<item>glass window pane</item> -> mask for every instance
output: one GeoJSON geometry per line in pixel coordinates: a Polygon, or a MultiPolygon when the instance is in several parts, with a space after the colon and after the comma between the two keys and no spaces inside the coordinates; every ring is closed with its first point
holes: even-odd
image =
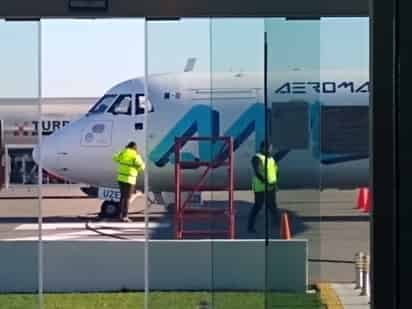
{"type": "MultiPolygon", "coordinates": [[[[282,18],[270,18],[265,20],[265,30],[267,41],[267,61],[266,65],[268,92],[267,97],[266,116],[270,125],[269,141],[273,146],[274,153],[279,169],[279,177],[276,195],[278,202],[278,217],[275,224],[269,224],[279,232],[276,236],[270,236],[269,244],[266,248],[267,269],[266,286],[267,290],[266,299],[267,308],[279,306],[286,308],[295,308],[302,304],[312,304],[312,308],[322,308],[317,295],[307,295],[308,285],[319,280],[320,268],[318,264],[321,244],[320,239],[320,175],[319,131],[320,121],[319,110],[320,104],[319,93],[323,88],[320,73],[320,20],[289,20],[282,18]],[[292,237],[293,241],[281,241],[292,237]],[[281,292],[292,293],[288,295],[281,292]],[[312,218],[309,222],[306,218],[312,218]]],[[[267,198],[272,199],[269,187],[267,198]]]]}
{"type": "MultiPolygon", "coordinates": [[[[44,277],[45,283],[45,308],[68,306],[91,308],[98,306],[117,307],[121,304],[128,307],[142,308],[144,303],[144,231],[142,173],[137,176],[138,185],[135,191],[124,185],[131,197],[128,212],[131,222],[120,221],[120,193],[118,179],[121,172],[129,173],[131,165],[134,169],[137,163],[124,157],[122,170],[114,159],[114,155],[122,151],[130,141],[136,142],[138,151],[142,152],[144,140],[138,123],[143,121],[134,117],[134,96],[143,93],[144,43],[143,20],[136,19],[62,20],[42,20],[42,92],[42,121],[43,141],[41,147],[44,171],[43,184],[45,196],[42,202],[45,249],[44,277]]],[[[135,175],[126,174],[127,181],[136,179],[135,175]]]]}
{"type": "Polygon", "coordinates": [[[16,304],[22,308],[39,308],[39,274],[38,270],[39,262],[39,230],[38,219],[39,209],[38,162],[33,154],[38,142],[39,102],[39,65],[39,22],[7,22],[0,19],[0,39],[2,43],[0,51],[0,240],[1,262],[0,271],[1,282],[0,307],[8,307],[12,304],[16,304]]]}
{"type": "Polygon", "coordinates": [[[108,112],[114,115],[122,114],[123,115],[132,115],[132,99],[131,95],[120,95],[116,100],[114,104],[109,108],[108,112]]]}
{"type": "Polygon", "coordinates": [[[232,163],[231,170],[225,165],[215,168],[212,174],[213,186],[226,188],[220,192],[211,192],[210,203],[219,209],[226,210],[226,217],[213,219],[213,228],[227,231],[234,230],[233,236],[227,233],[214,237],[212,261],[213,267],[213,308],[230,308],[231,303],[240,308],[264,308],[265,274],[265,237],[267,233],[265,208],[262,200],[255,201],[256,194],[253,190],[254,167],[253,160],[266,136],[264,123],[265,113],[263,97],[264,89],[263,71],[264,67],[264,20],[256,18],[212,18],[211,23],[211,107],[218,115],[218,135],[233,140],[233,150],[225,151],[226,145],[221,142],[215,145],[213,150],[218,162],[222,159],[232,163]],[[230,187],[230,172],[233,178],[233,191],[230,187]],[[218,156],[223,149],[224,156],[218,156]]]}
{"type": "Polygon", "coordinates": [[[150,295],[149,308],[162,308],[162,298],[169,297],[168,308],[201,308],[202,304],[211,304],[212,275],[209,213],[205,211],[204,192],[198,192],[210,184],[210,174],[206,170],[211,151],[211,143],[209,138],[213,129],[211,122],[214,116],[210,104],[210,28],[209,19],[182,19],[177,21],[147,21],[147,33],[148,99],[153,108],[153,112],[147,114],[147,152],[148,191],[152,197],[148,205],[150,219],[149,228],[150,241],[149,252],[150,295]],[[207,140],[197,140],[192,138],[204,138],[207,140]],[[163,294],[157,290],[167,290],[163,294]]]}
{"type": "Polygon", "coordinates": [[[94,106],[90,109],[89,113],[104,113],[111,104],[116,97],[115,95],[105,95],[100,99],[98,100],[94,106]]]}
{"type": "MultiPolygon", "coordinates": [[[[320,212],[322,219],[320,226],[321,241],[320,262],[321,271],[320,278],[326,282],[337,282],[354,296],[360,295],[359,291],[352,288],[356,278],[354,261],[356,255],[360,252],[370,254],[370,209],[368,209],[369,179],[369,18],[322,18],[320,26],[321,79],[325,89],[320,93],[321,111],[320,142],[321,164],[321,181],[322,191],[320,197],[320,212]],[[364,205],[358,205],[360,194],[366,192],[364,205]]],[[[363,297],[363,304],[368,305],[363,297]]]]}

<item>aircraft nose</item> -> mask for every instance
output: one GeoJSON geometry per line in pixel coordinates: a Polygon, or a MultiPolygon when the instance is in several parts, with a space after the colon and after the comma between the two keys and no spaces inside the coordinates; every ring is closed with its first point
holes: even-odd
{"type": "Polygon", "coordinates": [[[56,172],[57,168],[57,160],[58,144],[56,140],[52,136],[48,136],[43,139],[41,143],[35,146],[32,152],[32,157],[38,166],[41,161],[43,170],[56,172]]]}
{"type": "Polygon", "coordinates": [[[39,145],[35,145],[33,148],[32,155],[32,157],[34,161],[38,166],[40,162],[40,160],[38,146],[39,145]]]}

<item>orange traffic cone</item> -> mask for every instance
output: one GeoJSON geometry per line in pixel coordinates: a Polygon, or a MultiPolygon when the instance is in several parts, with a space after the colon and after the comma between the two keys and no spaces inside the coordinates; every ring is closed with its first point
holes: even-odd
{"type": "Polygon", "coordinates": [[[360,210],[364,209],[367,203],[369,193],[367,188],[360,188],[359,191],[358,196],[357,205],[356,209],[360,210]]]}
{"type": "Polygon", "coordinates": [[[359,210],[363,213],[369,213],[371,210],[372,205],[370,196],[369,191],[366,198],[366,202],[363,208],[359,210]]]}
{"type": "Polygon", "coordinates": [[[290,229],[288,216],[286,212],[284,213],[283,213],[281,218],[280,235],[282,239],[290,240],[291,238],[291,234],[290,229]]]}

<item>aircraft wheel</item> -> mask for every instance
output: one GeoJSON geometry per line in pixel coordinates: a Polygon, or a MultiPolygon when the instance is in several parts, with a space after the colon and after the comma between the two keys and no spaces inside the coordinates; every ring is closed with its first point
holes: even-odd
{"type": "Polygon", "coordinates": [[[120,213],[120,207],[119,203],[114,202],[110,201],[104,201],[101,206],[101,209],[100,216],[106,218],[115,218],[119,217],[120,213]]]}

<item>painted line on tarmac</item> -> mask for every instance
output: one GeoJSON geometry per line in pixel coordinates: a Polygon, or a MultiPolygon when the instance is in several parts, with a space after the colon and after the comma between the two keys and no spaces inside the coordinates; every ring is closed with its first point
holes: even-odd
{"type": "Polygon", "coordinates": [[[330,284],[326,282],[324,282],[316,284],[318,291],[319,289],[321,299],[324,304],[326,305],[328,309],[344,309],[344,308],[341,301],[336,292],[330,284]]]}
{"type": "MultiPolygon", "coordinates": [[[[120,223],[106,222],[100,222],[98,223],[89,223],[89,227],[90,226],[96,229],[121,229],[119,230],[128,229],[145,229],[145,222],[120,223]]],[[[42,223],[42,231],[56,230],[69,229],[79,229],[84,230],[86,227],[86,223],[42,223]]],[[[13,229],[16,231],[38,231],[38,224],[22,224],[13,229]]],[[[148,228],[152,229],[161,228],[169,228],[171,224],[165,223],[149,222],[148,228]]]]}
{"type": "MultiPolygon", "coordinates": [[[[103,236],[91,230],[84,230],[82,231],[63,233],[44,235],[42,235],[42,240],[48,241],[71,240],[109,240],[107,239],[114,240],[110,236],[122,235],[125,231],[113,230],[105,230],[104,233],[108,236],[103,236]]],[[[38,236],[26,236],[28,237],[11,238],[5,239],[0,240],[2,241],[37,241],[39,240],[38,236]]],[[[130,239],[144,239],[144,234],[135,236],[130,239]]]]}

